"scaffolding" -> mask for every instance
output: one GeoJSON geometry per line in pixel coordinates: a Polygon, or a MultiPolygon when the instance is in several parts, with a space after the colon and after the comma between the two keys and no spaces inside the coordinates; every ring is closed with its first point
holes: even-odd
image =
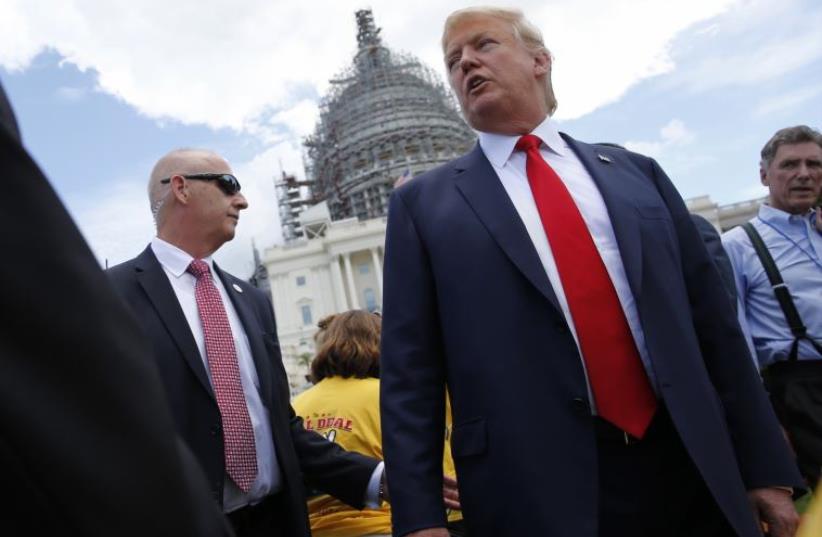
{"type": "Polygon", "coordinates": [[[300,213],[306,208],[318,202],[314,197],[312,187],[313,181],[300,181],[292,174],[281,171],[281,179],[275,182],[275,190],[278,201],[282,234],[285,241],[290,242],[303,236],[303,232],[299,217],[300,213]]]}
{"type": "Polygon", "coordinates": [[[356,217],[362,220],[386,215],[388,197],[396,180],[402,177],[412,177],[465,153],[474,142],[475,136],[459,115],[455,101],[434,72],[412,56],[392,51],[384,46],[370,9],[356,12],[358,50],[351,65],[330,81],[331,88],[320,104],[319,119],[314,133],[303,141],[306,151],[306,168],[315,201],[326,200],[333,220],[356,217]]]}

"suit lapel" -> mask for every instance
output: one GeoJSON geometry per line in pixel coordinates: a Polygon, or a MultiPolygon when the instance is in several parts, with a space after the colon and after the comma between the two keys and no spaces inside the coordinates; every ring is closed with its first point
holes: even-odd
{"type": "Polygon", "coordinates": [[[260,386],[260,394],[263,401],[267,406],[272,396],[272,391],[270,370],[271,366],[268,362],[268,353],[263,338],[263,329],[254,313],[251,301],[251,297],[237,289],[242,289],[232,281],[232,277],[223,271],[214,262],[214,270],[220,278],[244,328],[256,368],[260,386]]]}
{"type": "Polygon", "coordinates": [[[149,246],[137,257],[136,274],[137,280],[144,290],[164,324],[168,332],[178,347],[182,356],[202,385],[213,397],[213,392],[205,368],[203,361],[187,321],[165,272],[149,246]]]}
{"type": "Polygon", "coordinates": [[[458,189],[491,235],[512,262],[539,291],[560,311],[560,307],[538,255],[523,223],[502,184],[478,144],[472,152],[457,162],[455,182],[458,189]]]}
{"type": "Polygon", "coordinates": [[[641,236],[638,217],[632,196],[633,192],[631,186],[636,180],[633,176],[626,174],[615,157],[601,158],[602,154],[593,146],[577,141],[561,132],[563,138],[576,154],[593,179],[604,200],[615,235],[629,285],[636,300],[640,298],[642,277],[642,259],[641,236]]]}

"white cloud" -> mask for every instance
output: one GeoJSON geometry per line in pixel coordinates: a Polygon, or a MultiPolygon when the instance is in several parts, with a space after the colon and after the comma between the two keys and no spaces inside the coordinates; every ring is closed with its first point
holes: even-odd
{"type": "Polygon", "coordinates": [[[628,141],[624,144],[627,149],[658,159],[668,150],[690,144],[696,139],[695,134],[687,128],[681,120],[674,118],[667,124],[660,129],[660,139],[651,141],[628,141]]]}
{"type": "Polygon", "coordinates": [[[822,10],[809,7],[813,3],[800,0],[748,0],[733,12],[733,16],[722,17],[718,29],[703,36],[710,47],[710,54],[704,54],[699,61],[677,73],[671,80],[670,84],[681,85],[696,92],[725,87],[758,84],[774,80],[801,69],[822,58],[822,10]]]}
{"type": "Polygon", "coordinates": [[[77,102],[82,100],[86,96],[87,92],[86,88],[67,86],[62,86],[56,90],[56,95],[58,99],[69,102],[77,102]]]}
{"type": "Polygon", "coordinates": [[[292,106],[290,88],[303,82],[321,86],[334,65],[341,65],[354,46],[351,9],[334,1],[323,7],[323,14],[332,18],[323,24],[324,17],[316,17],[313,5],[262,0],[238,2],[221,1],[107,0],[67,0],[48,2],[16,1],[4,4],[1,20],[14,22],[14,28],[0,34],[0,59],[6,67],[22,69],[39,51],[49,47],[80,68],[94,70],[104,91],[117,96],[151,118],[171,118],[187,123],[203,123],[213,127],[229,127],[240,130],[266,109],[292,106]],[[345,46],[323,34],[331,21],[351,21],[339,30],[350,36],[345,46]]]}
{"type": "MultiPolygon", "coordinates": [[[[284,0],[174,0],[1,0],[0,5],[0,66],[14,70],[25,69],[36,55],[47,49],[55,50],[67,62],[96,75],[96,91],[110,93],[159,123],[174,122],[230,128],[251,135],[270,147],[249,162],[234,165],[252,205],[240,220],[237,237],[216,256],[224,266],[242,276],[251,273],[251,236],[262,249],[280,238],[272,176],[281,168],[302,174],[301,138],[312,131],[317,115],[316,98],[327,90],[328,80],[349,64],[356,48],[354,11],[363,7],[361,0],[291,2],[284,0]]],[[[740,3],[734,0],[696,0],[672,3],[653,0],[557,0],[549,4],[536,0],[515,3],[543,30],[545,40],[555,57],[553,75],[560,103],[559,119],[579,117],[618,99],[638,81],[674,69],[669,50],[672,40],[685,28],[727,12],[740,3]]],[[[134,255],[153,233],[142,180],[118,182],[94,202],[68,200],[97,256],[117,263],[134,255]]],[[[456,0],[424,0],[400,6],[388,0],[371,1],[385,43],[394,50],[411,52],[442,74],[439,41],[442,23],[449,12],[466,4],[456,0]]],[[[663,151],[668,145],[684,143],[688,130],[673,121],[648,148],[663,151]]]]}
{"type": "Polygon", "coordinates": [[[822,94],[822,88],[814,86],[797,89],[793,91],[780,95],[770,97],[766,100],[761,101],[754,110],[754,115],[759,116],[765,116],[778,113],[795,110],[803,104],[821,94],[822,94]]]}
{"type": "MultiPolygon", "coordinates": [[[[277,121],[282,121],[302,132],[309,116],[304,98],[295,88],[313,87],[320,94],[327,86],[327,80],[348,63],[355,48],[354,10],[363,6],[359,0],[313,2],[198,0],[168,2],[164,0],[65,0],[45,2],[6,0],[0,8],[0,64],[11,69],[23,69],[38,52],[51,47],[76,66],[96,72],[102,90],[117,96],[152,118],[169,118],[189,123],[254,130],[258,118],[269,110],[277,121]]],[[[555,77],[561,104],[560,118],[576,117],[615,100],[640,79],[672,69],[667,47],[673,36],[690,25],[723,12],[735,2],[731,0],[694,0],[685,4],[646,0],[630,2],[560,0],[551,4],[532,0],[517,3],[544,31],[546,42],[556,56],[555,77]]],[[[388,45],[417,54],[441,73],[441,57],[438,43],[442,20],[463,2],[426,0],[398,7],[393,1],[377,0],[371,3],[388,45]]]]}
{"type": "Polygon", "coordinates": [[[317,121],[319,112],[316,101],[306,99],[297,103],[289,109],[281,111],[274,116],[274,121],[288,125],[295,134],[302,137],[309,135],[313,130],[317,121]]]}
{"type": "Polygon", "coordinates": [[[547,44],[556,58],[554,68],[555,84],[560,105],[557,118],[566,119],[575,118],[589,113],[601,106],[617,101],[636,83],[646,78],[672,71],[675,66],[669,50],[673,38],[680,32],[692,25],[723,13],[736,3],[731,1],[661,2],[651,0],[630,2],[579,2],[565,5],[559,11],[554,4],[541,3],[542,8],[534,20],[542,27],[547,44]]]}
{"type": "Polygon", "coordinates": [[[92,199],[83,194],[69,197],[66,202],[80,229],[101,264],[114,265],[134,257],[144,248],[154,234],[154,227],[149,208],[144,179],[140,177],[120,178],[111,182],[92,199]]]}
{"type": "Polygon", "coordinates": [[[314,130],[319,114],[318,104],[315,100],[306,98],[296,102],[293,106],[272,112],[268,111],[249,121],[246,125],[246,130],[253,136],[267,144],[276,144],[286,140],[297,142],[308,135],[314,130]]]}

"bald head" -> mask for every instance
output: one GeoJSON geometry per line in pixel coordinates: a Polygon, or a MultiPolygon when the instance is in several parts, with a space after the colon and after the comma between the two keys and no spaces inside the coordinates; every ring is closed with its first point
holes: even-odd
{"type": "Polygon", "coordinates": [[[182,148],[171,151],[158,160],[151,173],[148,185],[148,193],[151,211],[155,221],[155,225],[159,228],[165,218],[166,206],[170,191],[170,184],[161,184],[161,180],[176,175],[180,175],[198,173],[208,169],[216,163],[223,165],[227,165],[226,161],[216,153],[207,149],[182,148]]]}

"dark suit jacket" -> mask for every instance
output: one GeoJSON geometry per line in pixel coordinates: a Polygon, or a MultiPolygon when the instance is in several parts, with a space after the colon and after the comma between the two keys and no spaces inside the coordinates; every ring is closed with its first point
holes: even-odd
{"type": "MultiPolygon", "coordinates": [[[[478,146],[468,154],[413,180],[393,193],[388,214],[381,369],[381,414],[386,471],[390,481],[395,536],[446,523],[440,498],[443,433],[443,389],[447,383],[453,410],[452,451],[456,466],[465,518],[472,536],[531,535],[587,537],[597,536],[597,451],[581,359],[555,295],[523,223],[488,160],[478,146]]],[[[759,536],[744,489],[775,485],[802,485],[764,393],[722,283],[677,191],[654,160],[618,148],[590,146],[563,135],[593,178],[605,201],[639,314],[661,397],[685,446],[717,502],[739,535],[759,536]]]]}
{"type": "MultiPolygon", "coordinates": [[[[281,511],[291,517],[281,523],[286,535],[309,536],[303,479],[312,487],[328,493],[355,507],[362,507],[366,488],[377,461],[342,449],[313,432],[304,429],[300,418],[296,417],[290,405],[288,384],[277,339],[275,321],[270,301],[264,293],[245,282],[215,267],[215,272],[224,284],[246,332],[259,378],[261,398],[269,412],[274,443],[284,482],[281,511]]],[[[166,274],[148,246],[137,258],[109,269],[109,275],[116,288],[132,308],[142,325],[154,352],[179,432],[189,445],[206,472],[214,498],[221,504],[225,474],[222,431],[219,410],[195,341],[166,274]]]]}
{"type": "Polygon", "coordinates": [[[205,480],[191,454],[175,433],[156,367],[150,362],[150,352],[132,315],[117,297],[84,240],[39,168],[21,145],[13,115],[0,86],[0,169],[5,191],[0,198],[0,251],[4,252],[0,268],[0,468],[5,492],[0,512],[5,528],[23,528],[26,535],[119,536],[213,536],[230,534],[223,517],[204,490],[205,480]]]}
{"type": "Polygon", "coordinates": [[[716,267],[719,272],[722,282],[735,310],[737,307],[737,292],[734,275],[733,267],[727,253],[722,245],[720,235],[710,222],[703,217],[697,214],[691,214],[692,219],[699,232],[704,244],[716,267]]]}

